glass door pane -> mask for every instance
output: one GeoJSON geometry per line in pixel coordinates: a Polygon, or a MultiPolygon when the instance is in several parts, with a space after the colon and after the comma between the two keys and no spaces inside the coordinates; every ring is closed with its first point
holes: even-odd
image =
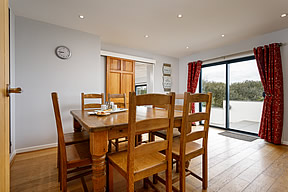
{"type": "MultiPolygon", "coordinates": [[[[205,93],[212,92],[212,104],[210,120],[210,125],[212,125],[225,128],[225,106],[226,100],[225,102],[226,84],[226,66],[225,64],[223,65],[219,65],[207,67],[203,67],[202,70],[202,93],[205,93]]],[[[202,106],[202,111],[205,111],[205,106],[202,106]]]]}
{"type": "Polygon", "coordinates": [[[230,89],[230,107],[229,116],[230,126],[229,128],[242,131],[253,133],[258,133],[261,118],[263,102],[263,88],[255,60],[247,60],[249,61],[244,61],[230,64],[230,79],[229,83],[230,89]]]}

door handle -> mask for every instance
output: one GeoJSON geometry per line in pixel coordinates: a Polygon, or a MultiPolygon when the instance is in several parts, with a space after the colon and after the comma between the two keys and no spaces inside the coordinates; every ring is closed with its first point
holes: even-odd
{"type": "Polygon", "coordinates": [[[21,88],[19,87],[15,88],[11,88],[10,85],[7,85],[7,87],[6,92],[8,97],[9,97],[11,93],[15,93],[19,94],[23,92],[21,88]]]}

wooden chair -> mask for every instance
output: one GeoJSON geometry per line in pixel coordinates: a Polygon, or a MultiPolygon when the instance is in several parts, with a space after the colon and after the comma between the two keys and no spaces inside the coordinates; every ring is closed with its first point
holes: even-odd
{"type": "Polygon", "coordinates": [[[129,97],[129,108],[128,131],[128,150],[108,155],[109,173],[109,190],[113,192],[113,168],[115,168],[120,174],[124,176],[127,181],[127,192],[134,192],[134,182],[144,179],[145,186],[151,183],[148,177],[154,174],[166,170],[166,191],[172,191],[172,156],[171,152],[172,148],[172,133],[174,122],[174,110],[175,94],[171,93],[167,95],[159,94],[149,94],[136,96],[135,92],[130,92],[129,97]],[[168,113],[167,117],[143,120],[136,122],[136,106],[151,105],[155,104],[165,104],[169,105],[168,113]],[[158,141],[153,141],[145,144],[139,145],[135,147],[135,135],[157,130],[161,129],[166,129],[168,134],[167,135],[166,140],[158,141]],[[166,151],[166,156],[159,152],[164,150],[166,151]]]}
{"type": "MultiPolygon", "coordinates": [[[[166,138],[166,131],[164,130],[160,130],[162,131],[151,132],[149,135],[149,139],[151,140],[155,140],[155,136],[157,136],[164,139],[166,138]]],[[[181,130],[173,129],[173,138],[179,136],[180,136],[180,132],[179,131],[181,130]]],[[[175,99],[178,100],[184,100],[184,94],[176,94],[175,99]]],[[[183,105],[179,104],[175,104],[175,110],[182,111],[183,109],[183,105]]],[[[163,105],[162,106],[160,105],[153,105],[154,108],[158,108],[167,109],[167,106],[163,105]]]]}
{"type": "Polygon", "coordinates": [[[98,94],[89,94],[81,93],[81,106],[82,110],[96,108],[101,108],[101,105],[104,104],[105,104],[104,93],[98,94]],[[88,100],[95,99],[101,99],[101,104],[97,103],[86,103],[85,105],[85,100],[86,100],[90,99],[88,100]]]}
{"type": "Polygon", "coordinates": [[[125,92],[124,94],[112,94],[108,93],[108,102],[114,102],[114,104],[116,104],[118,108],[127,108],[126,96],[125,92]]]}
{"type": "Polygon", "coordinates": [[[91,169],[91,165],[92,161],[89,149],[89,141],[83,142],[75,143],[67,145],[65,141],[65,136],[63,132],[62,123],[59,106],[58,100],[58,96],[56,92],[51,93],[54,111],[56,122],[58,138],[58,147],[59,151],[58,155],[59,159],[59,169],[58,173],[60,178],[60,187],[63,192],[67,192],[67,182],[78,178],[82,178],[81,179],[84,189],[86,185],[84,181],[83,176],[87,175],[92,173],[91,169]],[[71,173],[73,173],[73,177],[68,177],[66,176],[71,173]],[[81,174],[74,174],[80,171],[81,171],[81,174]],[[87,170],[84,172],[82,171],[87,170]]]}
{"type": "MultiPolygon", "coordinates": [[[[111,103],[109,102],[114,102],[115,106],[116,104],[118,108],[126,108],[127,106],[126,100],[126,96],[125,92],[124,94],[112,94],[108,93],[108,102],[111,103]]],[[[117,139],[109,141],[109,151],[111,151],[112,143],[115,147],[115,151],[118,152],[119,150],[119,143],[126,142],[127,142],[127,138],[123,138],[122,140],[117,139]]]]}
{"type": "MultiPolygon", "coordinates": [[[[89,133],[87,131],[83,130],[79,131],[81,132],[76,132],[66,133],[64,134],[64,138],[65,144],[66,146],[75,144],[83,142],[88,142],[89,140],[89,133]]],[[[60,162],[60,149],[58,144],[57,157],[57,168],[59,168],[60,162]]],[[[60,181],[60,174],[58,174],[58,181],[60,181]]],[[[82,102],[82,111],[84,106],[83,103],[83,99],[82,102]]],[[[59,173],[62,170],[58,169],[59,173]]]]}
{"type": "MultiPolygon", "coordinates": [[[[181,192],[185,192],[185,180],[186,176],[191,175],[202,181],[202,187],[204,190],[207,189],[208,183],[208,162],[207,155],[208,151],[207,146],[208,135],[210,116],[212,95],[211,93],[205,94],[193,94],[186,92],[184,96],[183,115],[182,123],[181,128],[181,136],[173,139],[172,155],[174,160],[179,161],[180,169],[179,167],[180,189],[181,192]],[[185,167],[185,163],[189,160],[201,155],[202,155],[202,178],[185,167]],[[206,103],[206,111],[197,113],[190,113],[190,109],[191,103],[197,103],[204,102],[206,103]],[[204,120],[204,129],[200,131],[187,132],[187,127],[191,125],[191,123],[196,122],[204,120]],[[198,140],[202,143],[200,145],[199,142],[194,142],[198,140]],[[188,172],[188,174],[185,173],[188,172]]],[[[172,191],[179,191],[174,186],[172,191]]]]}

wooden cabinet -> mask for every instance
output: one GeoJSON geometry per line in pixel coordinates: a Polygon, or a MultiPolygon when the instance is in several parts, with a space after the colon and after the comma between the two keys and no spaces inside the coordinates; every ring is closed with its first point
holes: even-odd
{"type": "Polygon", "coordinates": [[[107,99],[108,93],[113,94],[121,94],[126,93],[126,101],[129,102],[129,92],[134,91],[135,91],[135,61],[131,60],[123,59],[119,58],[111,57],[108,56],[106,62],[106,101],[107,99]]]}

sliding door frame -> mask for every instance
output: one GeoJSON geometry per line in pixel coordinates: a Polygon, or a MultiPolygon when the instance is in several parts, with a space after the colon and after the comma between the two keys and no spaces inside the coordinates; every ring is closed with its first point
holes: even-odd
{"type": "MultiPolygon", "coordinates": [[[[202,65],[200,74],[199,83],[199,93],[202,93],[202,87],[203,89],[202,82],[203,71],[202,69],[204,68],[222,65],[225,65],[226,69],[225,74],[225,80],[226,84],[225,91],[226,89],[225,98],[226,101],[225,106],[225,127],[210,125],[210,127],[213,127],[227,130],[232,131],[248,134],[253,135],[257,135],[256,133],[252,133],[230,128],[230,115],[229,110],[230,104],[229,106],[230,98],[230,85],[229,87],[230,81],[230,66],[231,64],[240,62],[247,61],[255,59],[255,56],[248,56],[244,57],[223,61],[213,63],[202,65]]],[[[202,112],[202,103],[200,103],[199,107],[199,111],[202,112]]],[[[202,123],[203,122],[199,123],[202,124],[202,123]]]]}

